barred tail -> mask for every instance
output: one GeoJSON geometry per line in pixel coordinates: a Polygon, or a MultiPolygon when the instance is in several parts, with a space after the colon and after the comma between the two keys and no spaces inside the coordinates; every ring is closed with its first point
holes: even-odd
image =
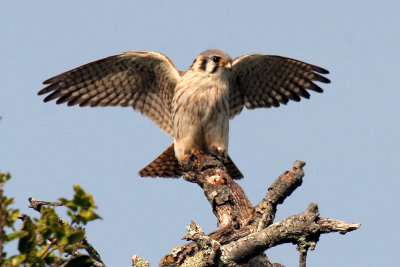
{"type": "Polygon", "coordinates": [[[232,160],[228,154],[227,157],[228,162],[225,163],[225,166],[227,170],[229,175],[230,175],[232,179],[242,179],[243,177],[243,175],[232,160]]]}
{"type": "MultiPolygon", "coordinates": [[[[174,149],[174,143],[172,143],[165,151],[149,164],[138,172],[141,177],[156,177],[173,178],[177,178],[181,176],[183,171],[181,166],[178,160],[176,159],[174,149]]],[[[239,179],[243,178],[243,176],[239,169],[236,166],[228,155],[227,157],[227,161],[225,165],[230,176],[234,179],[239,179]]]]}
{"type": "Polygon", "coordinates": [[[182,176],[182,170],[181,166],[175,156],[174,147],[174,143],[172,143],[165,151],[149,164],[138,172],[141,177],[154,177],[177,178],[182,176]]]}

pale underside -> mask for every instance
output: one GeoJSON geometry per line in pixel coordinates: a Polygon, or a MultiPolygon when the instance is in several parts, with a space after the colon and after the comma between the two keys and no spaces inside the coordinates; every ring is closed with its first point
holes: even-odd
{"type": "MultiPolygon", "coordinates": [[[[98,60],[58,75],[45,81],[46,87],[39,91],[39,95],[48,94],[43,101],[57,100],[57,104],[65,103],[69,105],[92,106],[130,106],[149,118],[165,132],[174,138],[175,154],[178,159],[193,149],[209,152],[213,146],[228,150],[229,120],[241,112],[244,106],[250,109],[262,107],[277,107],[281,104],[286,104],[289,100],[300,101],[301,97],[310,98],[308,90],[324,92],[315,82],[329,83],[329,80],[321,75],[329,73],[325,69],[293,59],[278,56],[257,54],[241,56],[233,60],[231,71],[220,75],[205,72],[200,74],[196,68],[189,68],[185,73],[177,70],[170,59],[161,53],[145,51],[131,51],[125,53],[98,60]]],[[[226,53],[218,50],[209,50],[199,55],[196,60],[206,53],[210,54],[214,53],[227,60],[231,58],[226,53]]]]}
{"type": "Polygon", "coordinates": [[[229,90],[227,76],[219,77],[222,75],[212,76],[205,73],[200,73],[193,71],[188,71],[179,82],[175,90],[174,98],[172,104],[174,138],[175,152],[177,159],[181,159],[184,155],[189,153],[193,150],[201,151],[208,154],[214,148],[227,152],[229,133],[229,108],[228,97],[229,90]]]}

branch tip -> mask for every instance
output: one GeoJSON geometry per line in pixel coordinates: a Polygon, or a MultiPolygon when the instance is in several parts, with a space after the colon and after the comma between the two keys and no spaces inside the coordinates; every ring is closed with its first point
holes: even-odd
{"type": "Polygon", "coordinates": [[[264,266],[283,266],[279,264],[271,264],[265,256],[265,250],[284,243],[290,243],[297,244],[297,248],[300,254],[300,266],[305,266],[308,250],[313,250],[321,234],[332,232],[338,232],[342,234],[358,229],[361,225],[355,223],[349,224],[343,221],[324,218],[319,217],[320,213],[317,204],[312,203],[302,212],[275,223],[274,220],[277,207],[301,185],[304,174],[303,168],[307,163],[298,160],[294,162],[291,170],[283,173],[271,184],[265,197],[256,207],[252,206],[243,190],[236,182],[232,180],[223,163],[224,158],[220,156],[207,155],[196,152],[182,162],[184,166],[184,177],[187,181],[198,184],[203,190],[217,218],[220,228],[206,235],[201,228],[193,220],[187,228],[188,233],[183,239],[195,241],[176,248],[163,258],[160,266],[212,266],[222,262],[231,266],[239,266],[262,262],[269,263],[264,266]],[[201,261],[202,265],[195,265],[201,261]]]}
{"type": "Polygon", "coordinates": [[[306,164],[306,162],[304,161],[296,160],[294,164],[293,165],[294,168],[302,169],[306,164]]]}
{"type": "Polygon", "coordinates": [[[132,266],[137,267],[149,267],[150,265],[149,261],[145,259],[141,258],[137,255],[133,255],[131,259],[132,261],[132,266]]]}

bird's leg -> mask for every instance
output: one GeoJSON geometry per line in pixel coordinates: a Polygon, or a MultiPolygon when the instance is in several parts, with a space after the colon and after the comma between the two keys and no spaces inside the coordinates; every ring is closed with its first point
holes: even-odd
{"type": "Polygon", "coordinates": [[[221,147],[213,146],[210,152],[210,154],[215,156],[220,160],[225,163],[227,160],[228,156],[227,151],[226,149],[221,147]]]}
{"type": "Polygon", "coordinates": [[[200,153],[201,155],[201,151],[200,151],[196,149],[192,149],[191,152],[191,154],[198,156],[200,153]]]}
{"type": "Polygon", "coordinates": [[[201,154],[201,151],[200,151],[196,149],[192,149],[191,152],[186,154],[182,157],[180,161],[184,161],[186,159],[190,156],[193,155],[197,156],[201,154]]]}

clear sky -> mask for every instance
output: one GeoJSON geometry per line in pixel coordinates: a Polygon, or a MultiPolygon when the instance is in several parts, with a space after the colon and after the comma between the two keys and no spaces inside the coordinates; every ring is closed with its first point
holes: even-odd
{"type": "MultiPolygon", "coordinates": [[[[231,121],[229,154],[246,177],[239,182],[254,205],[262,199],[272,181],[297,160],[306,160],[304,184],[278,208],[277,220],[302,212],[310,202],[319,203],[321,216],[361,223],[361,229],[343,236],[338,234],[323,235],[313,252],[308,253],[308,266],[392,266],[398,265],[400,182],[399,85],[396,81],[400,67],[400,1],[393,1],[185,1],[1,1],[0,6],[0,49],[1,53],[0,76],[0,170],[12,172],[13,178],[6,188],[6,194],[16,196],[16,205],[22,212],[34,215],[27,207],[29,195],[41,200],[53,201],[60,197],[72,197],[72,184],[79,184],[93,195],[103,219],[92,223],[87,227],[88,236],[108,266],[129,266],[133,253],[150,260],[153,267],[173,247],[184,243],[179,239],[186,234],[185,227],[193,219],[207,232],[216,229],[216,220],[200,188],[182,180],[142,179],[136,173],[162,152],[173,141],[145,117],[129,108],[81,108],[42,102],[42,98],[36,95],[44,80],[62,72],[97,59],[130,50],[147,50],[163,52],[182,70],[186,70],[199,53],[210,48],[223,49],[233,57],[249,53],[266,53],[291,57],[327,68],[332,83],[324,86],[324,94],[312,93],[311,99],[274,109],[247,110],[231,121]]],[[[270,260],[292,266],[297,266],[298,256],[295,246],[288,244],[269,250],[270,260]]]]}

